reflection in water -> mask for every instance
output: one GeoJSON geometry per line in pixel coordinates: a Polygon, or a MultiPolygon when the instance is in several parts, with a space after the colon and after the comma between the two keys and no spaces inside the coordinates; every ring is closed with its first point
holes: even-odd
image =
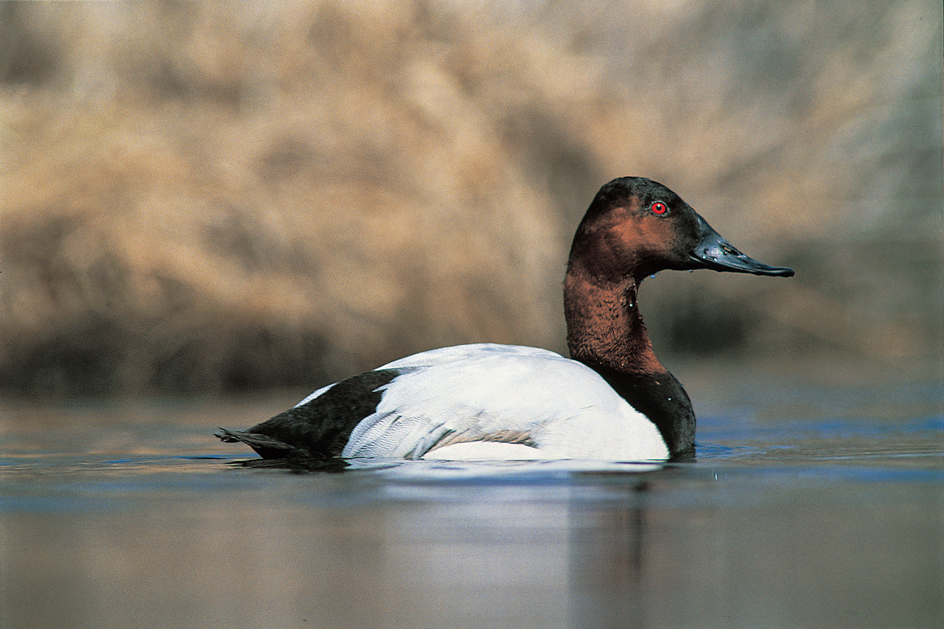
{"type": "Polygon", "coordinates": [[[629,487],[625,502],[606,505],[576,503],[571,514],[569,560],[571,625],[577,627],[647,627],[643,590],[645,573],[645,518],[644,495],[648,486],[644,482],[629,487]]]}

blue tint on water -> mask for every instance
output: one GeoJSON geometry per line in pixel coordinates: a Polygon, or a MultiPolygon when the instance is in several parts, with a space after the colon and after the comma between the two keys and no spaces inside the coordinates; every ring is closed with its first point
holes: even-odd
{"type": "Polygon", "coordinates": [[[420,627],[705,627],[944,626],[941,598],[944,576],[944,417],[941,385],[825,390],[783,386],[749,405],[735,387],[700,414],[696,461],[654,466],[592,462],[457,463],[434,461],[362,461],[340,474],[298,474],[233,466],[252,453],[220,443],[210,435],[223,417],[233,426],[249,425],[287,404],[283,401],[201,403],[187,406],[117,405],[111,408],[5,406],[0,474],[0,514],[3,537],[0,625],[23,627],[231,626],[420,627]]]}

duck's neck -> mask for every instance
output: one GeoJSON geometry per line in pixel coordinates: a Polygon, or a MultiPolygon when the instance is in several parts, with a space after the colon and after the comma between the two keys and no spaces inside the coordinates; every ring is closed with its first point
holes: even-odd
{"type": "Polygon", "coordinates": [[[568,333],[567,340],[571,357],[593,368],[634,408],[648,417],[660,430],[673,458],[684,459],[694,455],[695,417],[689,398],[679,382],[659,361],[655,354],[640,312],[637,297],[640,280],[630,279],[614,284],[598,282],[572,265],[565,280],[564,299],[568,333]]]}
{"type": "Polygon", "coordinates": [[[667,372],[654,353],[650,339],[640,312],[637,298],[638,282],[630,277],[618,283],[599,283],[578,268],[571,268],[565,280],[564,297],[568,348],[573,359],[590,364],[595,364],[629,374],[649,374],[667,372]]]}

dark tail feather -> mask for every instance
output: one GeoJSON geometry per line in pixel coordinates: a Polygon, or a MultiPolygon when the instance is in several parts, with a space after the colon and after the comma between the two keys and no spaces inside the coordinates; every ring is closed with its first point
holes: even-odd
{"type": "Polygon", "coordinates": [[[348,464],[343,459],[334,457],[316,458],[306,451],[268,436],[256,433],[244,431],[234,431],[220,427],[214,435],[225,443],[243,443],[249,446],[264,458],[233,462],[244,467],[285,469],[293,471],[342,471],[348,464]]]}
{"type": "Polygon", "coordinates": [[[311,456],[308,452],[274,438],[257,433],[245,431],[233,431],[220,427],[215,435],[222,441],[228,443],[240,442],[249,446],[264,458],[304,457],[311,456]]]}

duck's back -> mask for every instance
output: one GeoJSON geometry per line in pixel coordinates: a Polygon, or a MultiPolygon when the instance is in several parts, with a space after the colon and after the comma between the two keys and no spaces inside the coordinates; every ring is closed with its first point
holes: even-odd
{"type": "Polygon", "coordinates": [[[666,459],[670,453],[657,427],[618,395],[594,369],[550,351],[522,346],[478,344],[437,349],[400,359],[369,372],[316,391],[293,409],[247,431],[301,446],[313,456],[476,459],[578,458],[583,459],[636,460],[666,459]],[[330,426],[329,435],[310,430],[311,426],[330,426]]]}

